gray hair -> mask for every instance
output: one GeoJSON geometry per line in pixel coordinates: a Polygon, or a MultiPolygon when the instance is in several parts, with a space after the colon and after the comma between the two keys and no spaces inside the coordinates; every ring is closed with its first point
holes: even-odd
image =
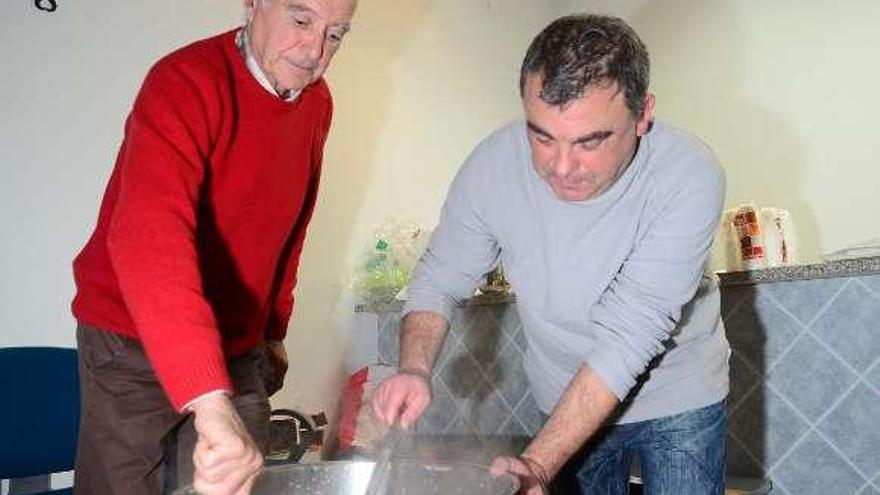
{"type": "Polygon", "coordinates": [[[528,49],[521,67],[520,82],[520,92],[523,97],[528,76],[539,74],[543,76],[540,98],[551,105],[563,107],[572,100],[582,97],[587,87],[615,83],[623,90],[627,106],[635,117],[642,114],[649,81],[650,62],[646,47],[632,28],[619,18],[595,15],[571,15],[557,19],[534,38],[528,49]]]}

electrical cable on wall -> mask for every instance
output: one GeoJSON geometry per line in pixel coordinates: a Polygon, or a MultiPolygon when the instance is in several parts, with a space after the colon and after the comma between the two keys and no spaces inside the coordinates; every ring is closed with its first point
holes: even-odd
{"type": "Polygon", "coordinates": [[[57,8],[57,0],[35,0],[34,3],[37,9],[47,12],[55,12],[57,8]]]}

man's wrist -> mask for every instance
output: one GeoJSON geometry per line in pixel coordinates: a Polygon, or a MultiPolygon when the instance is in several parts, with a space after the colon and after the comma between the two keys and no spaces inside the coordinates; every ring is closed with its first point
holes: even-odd
{"type": "Polygon", "coordinates": [[[229,399],[230,391],[223,389],[217,389],[203,394],[193,399],[184,406],[182,410],[185,414],[191,412],[196,413],[200,410],[204,410],[210,408],[222,407],[230,403],[229,399]]]}
{"type": "Polygon", "coordinates": [[[431,383],[431,372],[426,369],[418,367],[406,366],[408,367],[402,367],[398,369],[398,373],[401,374],[415,376],[423,378],[426,382],[431,383]]]}
{"type": "Polygon", "coordinates": [[[549,493],[549,489],[550,477],[542,463],[526,453],[523,453],[517,457],[529,468],[529,470],[534,476],[537,482],[543,491],[545,493],[549,493]]]}

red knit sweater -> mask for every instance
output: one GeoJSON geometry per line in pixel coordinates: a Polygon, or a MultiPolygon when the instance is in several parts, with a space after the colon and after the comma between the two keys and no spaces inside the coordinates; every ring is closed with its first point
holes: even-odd
{"type": "Polygon", "coordinates": [[[178,409],[202,393],[220,388],[232,390],[226,369],[226,359],[252,349],[264,339],[283,339],[291,313],[298,260],[316,197],[323,147],[331,120],[332,100],[323,79],[305,88],[296,100],[286,103],[265,90],[249,72],[234,42],[235,31],[191,44],[160,60],[149,72],[126,123],[124,139],[102,203],[95,231],[73,264],[77,290],[72,313],[80,322],[140,340],[173,406],[178,409]]]}

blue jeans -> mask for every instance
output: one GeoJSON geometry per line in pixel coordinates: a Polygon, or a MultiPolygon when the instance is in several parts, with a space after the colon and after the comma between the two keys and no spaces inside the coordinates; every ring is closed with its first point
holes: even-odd
{"type": "Polygon", "coordinates": [[[608,426],[603,430],[569,461],[554,481],[551,490],[552,494],[569,495],[627,495],[633,459],[639,463],[644,495],[724,495],[726,436],[726,411],[725,400],[709,406],[666,417],[626,424],[608,426]]]}

